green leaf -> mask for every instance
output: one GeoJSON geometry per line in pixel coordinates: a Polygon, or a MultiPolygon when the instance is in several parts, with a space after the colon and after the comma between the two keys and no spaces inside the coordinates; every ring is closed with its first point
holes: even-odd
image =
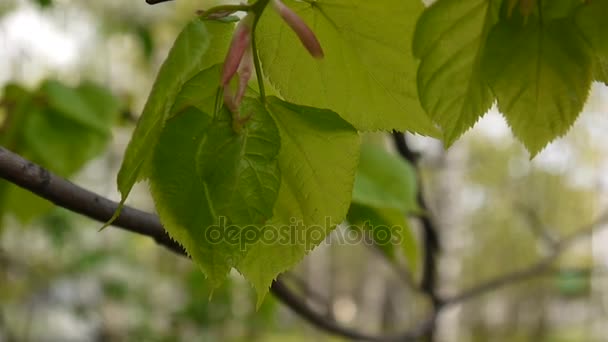
{"type": "MultiPolygon", "coordinates": [[[[17,87],[6,87],[4,101],[13,102],[9,129],[3,136],[2,144],[23,155],[27,158],[64,177],[69,177],[82,168],[88,161],[101,153],[109,140],[111,128],[118,115],[119,102],[108,90],[92,83],[84,83],[75,88],[68,87],[56,81],[46,81],[39,91],[31,93],[17,87]],[[39,99],[48,99],[48,105],[44,103],[39,99]],[[73,147],[76,142],[79,148],[73,147]]],[[[53,207],[51,203],[11,184],[0,182],[3,212],[12,212],[21,222],[26,223],[47,212],[53,207]]]]}
{"type": "Polygon", "coordinates": [[[81,97],[77,89],[70,88],[55,80],[49,80],[44,82],[39,91],[39,95],[45,98],[49,107],[53,109],[58,115],[64,116],[65,119],[91,129],[97,130],[100,134],[108,134],[109,129],[105,123],[99,120],[94,108],[89,105],[84,98],[81,97]]]}
{"type": "Polygon", "coordinates": [[[35,161],[61,176],[68,177],[81,168],[85,162],[91,159],[103,151],[109,139],[108,134],[102,134],[97,130],[91,130],[79,123],[69,119],[56,110],[35,110],[28,114],[26,125],[23,129],[23,149],[27,151],[35,161]],[[76,143],[79,148],[74,148],[76,143]]]}
{"type": "Polygon", "coordinates": [[[416,198],[417,194],[417,185],[415,172],[410,164],[399,157],[389,153],[381,147],[369,144],[363,144],[361,150],[361,156],[355,180],[352,199],[356,203],[370,206],[376,208],[387,208],[399,210],[404,213],[418,211],[418,207],[416,198]]]}
{"type": "Polygon", "coordinates": [[[351,226],[356,228],[369,230],[372,234],[374,243],[384,252],[391,261],[395,261],[395,247],[397,246],[407,262],[408,268],[412,275],[417,274],[418,270],[420,253],[417,241],[412,229],[407,219],[401,210],[390,209],[382,208],[380,209],[353,203],[348,212],[347,219],[351,226]]]}
{"type": "Polygon", "coordinates": [[[425,135],[437,136],[438,132],[419,104],[414,78],[417,64],[411,53],[411,39],[416,17],[424,10],[421,1],[385,0],[369,1],[335,0],[301,1],[288,0],[284,3],[297,12],[316,34],[325,52],[324,60],[316,60],[311,57],[290,28],[272,8],[267,9],[261,18],[256,32],[261,60],[265,74],[281,95],[290,102],[333,110],[359,130],[408,130],[425,135]]]}
{"type": "Polygon", "coordinates": [[[607,85],[608,85],[608,57],[606,58],[602,57],[598,57],[594,65],[594,76],[595,80],[602,82],[607,85]]]}
{"type": "Polygon", "coordinates": [[[272,219],[265,225],[262,240],[253,245],[237,268],[256,288],[260,305],[272,281],[280,273],[290,268],[299,261],[313,248],[323,241],[327,235],[345,218],[350,202],[358,156],[360,139],[355,129],[336,114],[328,110],[306,107],[288,103],[270,96],[267,100],[267,107],[277,123],[281,138],[281,149],[279,153],[279,166],[281,170],[281,184],[272,219]]]}
{"type": "Polygon", "coordinates": [[[608,23],[606,20],[606,13],[608,13],[608,1],[592,1],[580,8],[575,17],[576,23],[587,41],[592,48],[595,60],[594,71],[594,76],[596,80],[604,82],[608,85],[608,40],[605,38],[608,37],[608,23]]]}
{"type": "Polygon", "coordinates": [[[592,59],[586,44],[573,23],[567,19],[546,20],[541,21],[539,17],[532,15],[526,18],[514,14],[511,19],[501,21],[490,33],[483,61],[483,72],[497,98],[499,110],[502,112],[517,138],[522,141],[533,157],[550,141],[566,133],[582,109],[588,95],[591,83],[592,59]]]}
{"type": "Polygon", "coordinates": [[[161,221],[171,236],[183,245],[196,263],[200,266],[214,288],[220,285],[227,273],[241,258],[246,251],[247,243],[254,243],[259,236],[260,226],[271,216],[280,185],[280,174],[277,159],[280,143],[278,130],[269,114],[258,101],[246,98],[242,110],[254,114],[240,135],[233,132],[231,116],[227,110],[221,111],[215,120],[195,107],[190,107],[168,120],[154,153],[150,167],[150,187],[161,221]]]}
{"type": "Polygon", "coordinates": [[[92,110],[95,120],[100,124],[104,126],[106,132],[108,133],[118,117],[121,105],[118,99],[107,89],[91,82],[84,82],[75,89],[80,97],[92,110]]]}
{"type": "Polygon", "coordinates": [[[23,123],[28,114],[32,109],[33,103],[32,98],[32,94],[24,88],[16,84],[6,84],[3,90],[3,94],[2,101],[8,105],[6,106],[2,123],[4,127],[2,134],[0,134],[0,144],[8,149],[15,150],[20,143],[23,123]]]}
{"type": "Polygon", "coordinates": [[[418,20],[414,37],[413,47],[415,55],[421,59],[417,74],[418,90],[422,105],[431,118],[444,129],[444,143],[449,146],[471,127],[489,110],[494,100],[494,96],[482,76],[481,67],[482,54],[486,43],[488,33],[498,20],[502,0],[439,0],[425,10],[418,20]]]}
{"type": "Polygon", "coordinates": [[[218,87],[209,85],[219,85],[222,68],[222,64],[218,64],[200,72],[193,77],[184,84],[179,94],[176,96],[175,101],[171,110],[171,116],[176,115],[185,109],[192,106],[205,113],[213,113],[215,110],[215,99],[218,87]]]}
{"type": "MultiPolygon", "coordinates": [[[[142,168],[150,157],[158,140],[165,122],[168,118],[175,99],[184,84],[198,73],[221,61],[221,55],[226,51],[233,25],[220,23],[207,23],[197,19],[187,25],[177,38],[167,58],[160,69],[142,114],[128,146],[118,175],[117,184],[122,196],[121,204],[125,201],[132,187],[141,175],[142,168]]],[[[217,90],[217,84],[207,84],[209,89],[217,90]]]]}
{"type": "Polygon", "coordinates": [[[228,217],[228,224],[243,225],[261,225],[271,217],[280,184],[280,174],[277,158],[280,146],[279,132],[271,116],[259,101],[245,97],[241,106],[241,112],[247,116],[251,115],[251,119],[247,121],[244,132],[237,134],[233,132],[231,115],[226,108],[218,119],[212,123],[197,151],[196,166],[214,211],[217,215],[228,217]]]}

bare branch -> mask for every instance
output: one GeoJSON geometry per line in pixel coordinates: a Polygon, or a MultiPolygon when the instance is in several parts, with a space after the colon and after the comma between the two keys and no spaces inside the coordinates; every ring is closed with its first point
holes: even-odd
{"type": "MultiPolygon", "coordinates": [[[[428,207],[424,197],[422,185],[418,180],[418,186],[417,201],[420,208],[428,214],[419,216],[422,226],[424,250],[423,269],[421,284],[421,289],[426,293],[433,303],[436,309],[440,304],[441,300],[436,293],[436,265],[437,255],[440,249],[437,225],[428,213],[428,207]]],[[[413,166],[417,169],[420,156],[418,153],[411,150],[408,145],[404,133],[398,132],[393,132],[393,140],[399,154],[413,166]]]]}

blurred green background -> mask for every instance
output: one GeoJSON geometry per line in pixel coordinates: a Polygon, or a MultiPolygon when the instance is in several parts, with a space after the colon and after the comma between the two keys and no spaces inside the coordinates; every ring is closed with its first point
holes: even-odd
{"type": "MultiPolygon", "coordinates": [[[[58,208],[6,183],[0,183],[0,341],[282,341],[337,340],[310,325],[270,296],[256,312],[254,291],[236,272],[211,298],[204,277],[188,260],[175,255],[146,238],[113,229],[98,232],[100,224],[58,208]]],[[[144,1],[4,0],[0,1],[0,82],[6,98],[31,97],[30,106],[13,111],[27,114],[20,133],[11,138],[9,129],[0,133],[2,144],[102,195],[116,200],[115,179],[122,155],[157,70],[179,30],[199,10],[215,4],[211,1],[180,0],[150,7],[144,1]],[[91,108],[91,117],[49,122],[43,120],[62,111],[53,106],[53,91],[78,94],[90,82],[110,90],[114,97],[101,89],[82,105],[91,108]],[[76,140],[88,147],[80,154],[67,153],[76,140]],[[50,78],[68,86],[54,86],[50,78]]],[[[420,172],[430,212],[438,224],[441,248],[438,260],[438,292],[444,296],[530,264],[549,253],[545,239],[556,239],[592,223],[608,206],[608,138],[608,88],[595,84],[585,111],[567,136],[553,143],[533,160],[513,138],[502,117],[493,110],[447,152],[438,141],[409,135],[410,146],[421,153],[420,172]]],[[[438,318],[436,341],[608,341],[608,284],[606,276],[608,261],[608,234],[599,231],[567,251],[547,274],[485,295],[447,309],[438,318]]],[[[283,279],[317,311],[343,325],[371,333],[400,332],[419,323],[430,310],[430,303],[409,283],[419,281],[420,274],[408,274],[402,259],[393,267],[373,248],[329,242],[322,245],[283,279]]],[[[150,212],[154,210],[145,185],[139,184],[127,203],[150,212]]],[[[389,136],[369,135],[369,140],[392,148],[389,136]]],[[[0,127],[8,126],[7,107],[0,108],[0,127]]],[[[412,219],[413,232],[420,237],[420,226],[412,219]]]]}

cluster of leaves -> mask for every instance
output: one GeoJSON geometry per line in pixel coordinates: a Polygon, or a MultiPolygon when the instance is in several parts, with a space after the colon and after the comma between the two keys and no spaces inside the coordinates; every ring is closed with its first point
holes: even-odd
{"type": "Polygon", "coordinates": [[[309,25],[322,44],[325,57],[322,61],[311,59],[297,37],[276,12],[254,5],[248,8],[256,10],[254,57],[260,86],[271,85],[276,96],[260,96],[250,88],[240,110],[248,118],[241,129],[233,129],[231,113],[221,103],[220,74],[237,18],[212,21],[197,19],[188,24],[177,39],[161,69],[127,150],[117,181],[124,201],[136,182],[147,178],[161,220],[171,236],[181,243],[216,288],[231,268],[239,270],[256,288],[261,301],[274,277],[291,267],[318,244],[344,219],[373,228],[377,224],[395,228],[389,233],[407,237],[401,240],[413,270],[416,262],[416,247],[404,215],[417,211],[415,176],[410,166],[379,148],[360,148],[359,132],[396,130],[443,138],[449,146],[496,102],[521,141],[535,154],[553,138],[565,133],[582,108],[593,78],[606,81],[604,33],[608,30],[599,13],[606,13],[607,0],[583,3],[579,0],[542,1],[484,0],[439,0],[426,10],[419,0],[391,0],[356,2],[348,0],[283,1],[309,25]]]}
{"type": "Polygon", "coordinates": [[[477,121],[495,102],[511,127],[515,136],[523,142],[532,155],[536,154],[549,142],[567,132],[574,122],[585,104],[592,80],[607,82],[608,26],[604,18],[608,10],[608,1],[600,0],[585,1],[577,0],[440,0],[425,11],[418,21],[413,43],[415,55],[421,59],[417,79],[420,101],[430,117],[443,128],[445,144],[450,145],[477,121]]]}
{"type": "MultiPolygon", "coordinates": [[[[116,121],[120,107],[118,100],[106,89],[90,82],[85,82],[73,88],[52,79],[42,83],[38,90],[31,91],[13,84],[6,85],[3,92],[2,104],[6,114],[2,124],[2,133],[0,137],[0,144],[14,151],[60,175],[68,177],[74,174],[90,160],[103,152],[111,136],[111,128],[116,121]]],[[[48,212],[52,207],[51,203],[15,186],[4,180],[0,180],[0,215],[10,212],[24,222],[48,212]]]]}

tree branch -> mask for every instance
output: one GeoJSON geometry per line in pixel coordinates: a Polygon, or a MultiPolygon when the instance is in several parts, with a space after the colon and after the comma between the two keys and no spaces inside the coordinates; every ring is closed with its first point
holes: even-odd
{"type": "MultiPolygon", "coordinates": [[[[440,249],[437,226],[431,217],[425,199],[421,180],[418,168],[418,163],[420,155],[409,148],[405,137],[405,133],[399,132],[393,132],[393,137],[394,143],[400,155],[412,165],[417,170],[418,186],[417,201],[418,205],[425,213],[419,217],[422,227],[422,234],[424,249],[422,277],[420,286],[422,291],[426,294],[431,301],[434,313],[438,314],[443,304],[442,300],[437,293],[437,259],[440,249]]],[[[432,322],[430,327],[424,336],[424,341],[431,342],[435,341],[436,322],[432,322]]]]}
{"type": "Polygon", "coordinates": [[[153,5],[162,3],[171,1],[173,0],[146,0],[146,3],[150,5],[153,5]]]}
{"type": "MultiPolygon", "coordinates": [[[[424,198],[422,185],[419,179],[418,184],[417,202],[419,206],[426,214],[419,217],[422,227],[424,250],[423,271],[421,283],[421,288],[431,300],[436,310],[440,306],[441,300],[436,292],[436,271],[437,267],[436,262],[437,255],[440,249],[436,224],[428,214],[428,207],[424,198]]],[[[405,138],[405,134],[400,132],[393,132],[393,141],[401,157],[411,163],[414,168],[418,169],[418,162],[420,155],[410,149],[405,138]]]]}
{"type": "MultiPolygon", "coordinates": [[[[112,216],[119,204],[78,186],[64,179],[0,146],[0,177],[39,196],[52,202],[58,206],[83,215],[100,222],[107,222],[112,216]]],[[[435,320],[434,314],[427,320],[408,332],[392,336],[375,336],[362,333],[341,326],[314,311],[288,288],[279,278],[272,284],[271,289],[272,294],[301,317],[318,328],[332,334],[357,340],[378,341],[410,341],[419,337],[431,327],[435,320]]],[[[153,238],[159,244],[182,256],[186,256],[186,252],[181,245],[171,239],[162,226],[157,216],[129,207],[125,205],[118,218],[112,223],[114,227],[153,238]]]]}

